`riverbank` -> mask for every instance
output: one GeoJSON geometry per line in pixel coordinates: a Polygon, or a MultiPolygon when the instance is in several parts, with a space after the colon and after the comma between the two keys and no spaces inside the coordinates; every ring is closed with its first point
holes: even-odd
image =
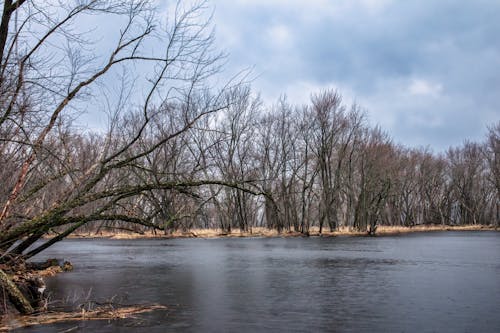
{"type": "MultiPolygon", "coordinates": [[[[240,231],[239,229],[234,230],[230,233],[223,232],[219,229],[192,229],[188,231],[177,231],[167,234],[149,231],[141,233],[128,232],[118,231],[120,232],[107,231],[96,233],[74,233],[67,238],[93,238],[126,239],[183,238],[227,238],[250,237],[304,237],[304,234],[296,231],[284,231],[279,233],[275,230],[268,229],[263,227],[255,227],[247,232],[240,231]]],[[[500,229],[494,226],[478,225],[448,226],[444,225],[419,225],[411,227],[395,226],[378,226],[376,236],[386,236],[419,232],[456,231],[499,231],[500,229]]],[[[336,236],[367,236],[367,232],[361,232],[346,227],[342,227],[337,230],[332,232],[324,229],[320,235],[318,227],[312,227],[309,231],[309,236],[335,237],[336,236]]]]}
{"type": "Polygon", "coordinates": [[[111,302],[99,303],[87,300],[80,304],[79,308],[72,311],[57,311],[49,306],[49,299],[44,292],[46,288],[44,278],[54,276],[61,273],[71,271],[74,267],[68,262],[60,263],[55,259],[49,259],[44,262],[32,263],[24,263],[15,268],[0,264],[0,297],[2,301],[0,305],[0,332],[7,332],[19,328],[52,324],[63,322],[71,322],[105,320],[109,321],[119,319],[134,318],[138,314],[146,313],[158,310],[165,310],[166,306],[158,304],[124,305],[111,302]],[[16,301],[11,304],[13,289],[25,303],[26,311],[19,311],[16,301]],[[12,290],[6,290],[9,285],[12,290]],[[4,272],[4,268],[8,273],[4,272]]]}

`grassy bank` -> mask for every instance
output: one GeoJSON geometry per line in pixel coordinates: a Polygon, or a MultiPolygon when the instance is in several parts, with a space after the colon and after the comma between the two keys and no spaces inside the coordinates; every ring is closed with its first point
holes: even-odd
{"type": "MultiPolygon", "coordinates": [[[[110,231],[106,231],[98,233],[75,233],[67,238],[100,238],[123,239],[138,239],[161,238],[220,238],[225,237],[229,238],[246,237],[303,237],[303,233],[292,231],[284,231],[280,234],[275,230],[268,229],[263,227],[255,227],[247,232],[243,232],[237,229],[229,233],[225,233],[218,229],[192,229],[188,231],[178,231],[168,234],[150,232],[138,233],[118,231],[116,232],[110,231]]],[[[442,225],[420,225],[411,227],[397,226],[378,226],[376,234],[380,236],[403,234],[417,232],[456,231],[489,231],[500,230],[494,226],[476,225],[450,226],[442,225]]],[[[346,227],[342,227],[333,232],[324,229],[321,235],[318,227],[312,227],[309,232],[309,236],[321,236],[325,237],[332,236],[366,236],[367,233],[354,230],[346,227]]]]}

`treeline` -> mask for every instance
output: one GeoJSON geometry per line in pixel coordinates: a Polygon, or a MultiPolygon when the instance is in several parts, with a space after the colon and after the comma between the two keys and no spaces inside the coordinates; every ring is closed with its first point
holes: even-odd
{"type": "MultiPolygon", "coordinates": [[[[377,127],[370,127],[366,121],[366,116],[357,105],[344,105],[339,93],[329,90],[313,95],[309,105],[299,107],[289,104],[284,97],[271,107],[265,107],[249,88],[233,89],[226,97],[228,107],[211,116],[206,117],[193,128],[165,144],[158,151],[143,158],[132,169],[116,175],[109,183],[122,182],[126,179],[132,183],[172,181],[186,182],[201,179],[219,180],[229,184],[241,184],[241,188],[214,184],[176,191],[152,189],[144,191],[127,204],[127,209],[120,210],[123,215],[129,211],[169,232],[194,228],[217,228],[229,233],[234,227],[246,232],[256,226],[307,233],[312,226],[332,231],[343,226],[375,234],[377,225],[408,226],[427,224],[458,225],[474,224],[499,225],[500,218],[500,122],[491,127],[485,141],[480,143],[466,142],[443,153],[435,154],[427,148],[408,148],[393,142],[388,134],[377,127]]],[[[102,154],[95,142],[103,139],[76,136],[72,139],[82,146],[83,157],[78,152],[70,158],[78,162],[102,154]]],[[[158,133],[152,132],[142,140],[147,147],[162,132],[158,126],[158,133]]],[[[173,126],[177,120],[169,114],[162,118],[163,126],[173,126]]],[[[87,225],[92,229],[117,226],[116,222],[87,225]]],[[[124,122],[122,129],[131,126],[124,122]]]]}
{"type": "MultiPolygon", "coordinates": [[[[355,105],[343,105],[340,94],[330,90],[313,95],[309,105],[298,107],[288,104],[284,98],[270,108],[262,107],[257,98],[252,97],[248,90],[236,92],[236,102],[220,116],[220,120],[204,137],[205,147],[201,150],[210,158],[204,158],[210,174],[219,175],[228,180],[239,179],[251,181],[271,197],[254,197],[236,189],[227,188],[218,193],[213,190],[211,199],[207,203],[205,216],[209,217],[209,226],[229,231],[235,227],[245,231],[252,226],[263,226],[274,229],[307,232],[311,226],[333,230],[343,226],[374,233],[378,224],[404,226],[427,224],[460,225],[465,224],[499,224],[499,212],[500,122],[491,128],[484,143],[467,142],[442,154],[434,154],[426,149],[407,148],[394,143],[381,129],[368,126],[363,112],[355,105]]],[[[189,225],[200,227],[200,223],[189,225]]]]}
{"type": "MultiPolygon", "coordinates": [[[[201,113],[207,100],[201,98],[190,104],[164,104],[149,121],[152,125],[132,144],[142,123],[129,114],[116,121],[113,127],[120,129],[104,134],[82,134],[69,126],[60,128],[37,153],[36,162],[31,168],[24,194],[11,218],[20,224],[27,216],[39,216],[65,198],[76,182],[87,182],[98,162],[117,146],[122,156],[92,187],[96,198],[69,210],[63,227],[53,225],[51,231],[60,232],[68,229],[95,232],[107,229],[140,231],[157,229],[169,232],[194,228],[217,228],[227,233],[236,228],[246,232],[257,226],[306,233],[313,226],[332,231],[342,226],[375,234],[377,225],[408,226],[427,224],[458,225],[471,224],[498,225],[500,220],[499,192],[500,188],[500,122],[491,127],[485,141],[480,143],[466,142],[437,155],[424,148],[408,148],[394,143],[388,134],[367,124],[365,113],[356,105],[345,105],[337,91],[327,90],[312,96],[310,104],[300,107],[289,104],[284,97],[271,107],[265,106],[249,87],[241,86],[223,94],[225,108],[209,114],[186,126],[186,117],[194,119],[201,113]],[[82,216],[105,210],[105,215],[78,220],[82,216]],[[180,184],[173,187],[164,184],[180,184]]],[[[22,151],[9,150],[4,143],[2,178],[4,186],[0,195],[1,202],[6,202],[23,162],[22,151]]]]}

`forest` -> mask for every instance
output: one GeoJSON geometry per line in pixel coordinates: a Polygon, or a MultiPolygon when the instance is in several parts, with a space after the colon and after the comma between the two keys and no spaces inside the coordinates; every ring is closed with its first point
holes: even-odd
{"type": "Polygon", "coordinates": [[[310,103],[294,106],[282,95],[271,105],[264,103],[243,72],[220,86],[212,79],[222,71],[225,55],[215,50],[209,12],[204,1],[188,8],[179,2],[167,24],[160,24],[153,2],[116,0],[52,1],[40,5],[37,1],[4,0],[0,30],[0,258],[4,269],[25,261],[74,232],[97,232],[101,230],[136,232],[152,230],[167,234],[179,230],[211,228],[227,233],[236,229],[248,231],[255,227],[265,227],[279,232],[294,231],[307,235],[312,227],[330,231],[345,227],[375,235],[378,226],[453,225],[500,225],[500,122],[491,124],[482,142],[463,142],[438,154],[428,147],[406,147],[396,142],[382,128],[369,125],[369,106],[350,105],[343,102],[341,93],[333,88],[311,93],[310,103]],[[80,23],[109,17],[118,18],[121,26],[113,31],[114,40],[98,56],[92,30],[80,29],[80,23]],[[100,115],[103,124],[98,128],[87,128],[78,122],[83,112],[100,115]]]}

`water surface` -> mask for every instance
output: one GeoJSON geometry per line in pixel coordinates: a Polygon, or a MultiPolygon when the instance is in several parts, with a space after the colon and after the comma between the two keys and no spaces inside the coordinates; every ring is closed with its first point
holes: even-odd
{"type": "Polygon", "coordinates": [[[64,300],[67,305],[81,303],[88,299],[103,301],[108,300],[126,304],[159,303],[168,306],[168,310],[141,315],[138,319],[59,324],[18,330],[24,332],[61,332],[73,328],[93,332],[350,332],[500,332],[500,232],[435,232],[392,237],[280,238],[137,240],[65,240],[39,256],[38,260],[53,257],[70,260],[75,268],[73,272],[61,274],[47,281],[53,300],[64,300]]]}

